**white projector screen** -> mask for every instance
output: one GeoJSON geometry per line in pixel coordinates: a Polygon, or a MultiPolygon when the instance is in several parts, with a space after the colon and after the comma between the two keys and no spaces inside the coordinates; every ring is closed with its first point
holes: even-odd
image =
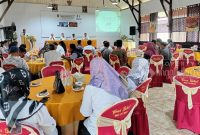
{"type": "Polygon", "coordinates": [[[118,11],[96,11],[96,32],[120,32],[120,12],[118,11]]]}

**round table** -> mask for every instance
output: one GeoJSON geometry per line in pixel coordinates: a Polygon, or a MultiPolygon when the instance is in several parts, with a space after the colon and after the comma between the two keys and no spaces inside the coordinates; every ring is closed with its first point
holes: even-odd
{"type": "MultiPolygon", "coordinates": [[[[40,72],[43,67],[45,67],[45,62],[44,61],[40,62],[36,60],[37,61],[31,61],[27,62],[28,66],[29,66],[29,70],[32,74],[36,74],[40,72]]],[[[64,64],[64,66],[66,70],[71,70],[71,63],[67,60],[62,60],[64,64]]]]}
{"type": "MultiPolygon", "coordinates": [[[[41,82],[41,85],[37,87],[31,87],[30,92],[29,98],[32,99],[33,99],[38,101],[42,99],[36,96],[37,94],[38,93],[46,89],[49,93],[49,99],[46,103],[47,108],[52,117],[56,120],[58,126],[64,126],[68,124],[72,123],[76,121],[82,120],[85,118],[81,115],[80,111],[80,107],[82,102],[83,92],[84,91],[75,92],[72,90],[72,86],[69,86],[65,87],[65,93],[61,94],[56,94],[53,89],[53,85],[55,78],[56,77],[53,76],[40,79],[33,81],[34,82],[41,82]]],[[[90,80],[90,75],[85,75],[85,84],[88,84],[90,80]]]]}
{"type": "Polygon", "coordinates": [[[186,68],[184,72],[185,75],[189,75],[197,77],[200,77],[200,66],[193,66],[195,67],[186,68]]]}
{"type": "Polygon", "coordinates": [[[138,56],[132,55],[130,56],[128,56],[128,64],[131,68],[132,66],[132,61],[138,56]]]}

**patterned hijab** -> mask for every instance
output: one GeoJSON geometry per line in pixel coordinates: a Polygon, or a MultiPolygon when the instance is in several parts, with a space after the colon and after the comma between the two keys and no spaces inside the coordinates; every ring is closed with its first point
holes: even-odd
{"type": "Polygon", "coordinates": [[[32,116],[42,105],[35,101],[28,100],[27,98],[29,94],[29,89],[30,77],[28,72],[24,69],[19,68],[15,68],[15,69],[10,70],[1,74],[0,75],[0,111],[2,115],[3,119],[2,121],[6,121],[6,123],[11,134],[17,134],[21,132],[21,126],[19,123],[20,120],[19,115],[22,110],[24,111],[23,108],[29,108],[25,114],[23,115],[23,119],[32,116]]]}
{"type": "Polygon", "coordinates": [[[124,99],[128,98],[128,92],[125,86],[121,81],[119,77],[120,75],[102,58],[95,58],[91,61],[90,66],[90,70],[91,78],[90,85],[100,88],[104,89],[104,90],[112,95],[116,96],[122,99],[124,99]]]}
{"type": "Polygon", "coordinates": [[[147,60],[143,58],[136,58],[132,63],[132,68],[129,73],[127,77],[128,77],[133,80],[139,79],[137,80],[139,80],[139,84],[140,84],[145,81],[148,77],[149,71],[149,64],[147,60]]]}

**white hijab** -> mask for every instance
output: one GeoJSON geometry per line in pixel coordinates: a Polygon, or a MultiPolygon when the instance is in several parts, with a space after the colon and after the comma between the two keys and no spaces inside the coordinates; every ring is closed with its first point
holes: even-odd
{"type": "Polygon", "coordinates": [[[139,81],[138,83],[140,84],[145,81],[148,77],[149,71],[149,64],[147,60],[143,58],[139,57],[135,59],[132,63],[132,68],[129,73],[127,77],[134,81],[134,80],[138,80],[139,81]]]}

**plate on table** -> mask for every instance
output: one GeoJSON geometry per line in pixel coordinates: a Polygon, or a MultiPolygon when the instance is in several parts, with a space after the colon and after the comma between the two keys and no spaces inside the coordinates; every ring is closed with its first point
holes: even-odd
{"type": "Polygon", "coordinates": [[[40,92],[35,96],[39,97],[43,97],[41,98],[46,97],[49,95],[49,94],[47,90],[43,90],[45,91],[40,92]]]}
{"type": "Polygon", "coordinates": [[[41,85],[41,82],[33,82],[29,85],[32,87],[36,87],[41,85]]]}
{"type": "Polygon", "coordinates": [[[84,87],[80,86],[75,84],[74,86],[73,84],[73,91],[78,92],[79,91],[83,91],[84,89],[84,87]]]}

